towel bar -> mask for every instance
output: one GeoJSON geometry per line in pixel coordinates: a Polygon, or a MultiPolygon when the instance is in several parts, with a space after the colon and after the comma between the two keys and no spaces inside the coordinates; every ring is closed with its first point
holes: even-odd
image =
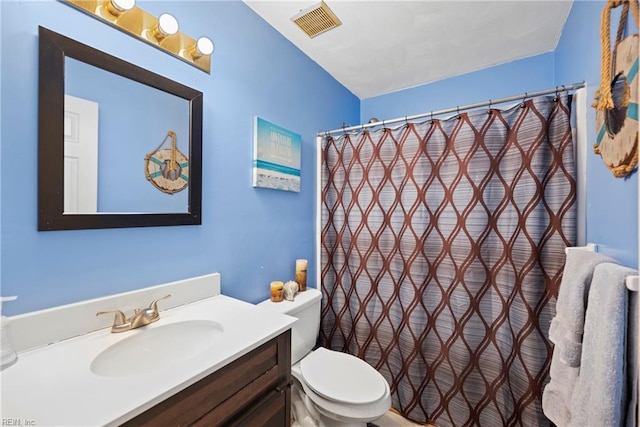
{"type": "Polygon", "coordinates": [[[575,250],[573,249],[580,250],[584,250],[592,252],[598,252],[597,245],[598,244],[592,243],[588,243],[584,246],[569,247],[565,247],[565,254],[566,254],[571,250],[575,250]]]}
{"type": "MultiPolygon", "coordinates": [[[[631,291],[640,291],[640,276],[634,275],[636,276],[628,276],[626,279],[626,284],[627,288],[631,291]]],[[[571,250],[584,250],[594,252],[598,252],[597,244],[593,243],[587,243],[585,246],[565,247],[565,255],[571,250]]]]}

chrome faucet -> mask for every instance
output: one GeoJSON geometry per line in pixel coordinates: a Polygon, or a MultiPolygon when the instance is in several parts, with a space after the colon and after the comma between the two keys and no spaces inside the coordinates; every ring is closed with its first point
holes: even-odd
{"type": "Polygon", "coordinates": [[[157,305],[158,301],[165,299],[171,296],[170,294],[152,301],[148,308],[142,309],[135,309],[134,313],[131,317],[127,318],[121,310],[110,310],[97,312],[96,315],[97,316],[109,313],[115,313],[114,321],[111,330],[112,333],[122,332],[138,328],[139,327],[144,326],[159,320],[159,311],[157,305]]]}

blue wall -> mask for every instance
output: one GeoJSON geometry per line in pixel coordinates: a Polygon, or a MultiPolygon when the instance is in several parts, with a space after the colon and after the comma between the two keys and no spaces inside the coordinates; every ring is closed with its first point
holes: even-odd
{"type": "MultiPolygon", "coordinates": [[[[606,2],[586,0],[574,2],[556,51],[524,59],[402,91],[363,100],[361,104],[361,122],[366,123],[370,118],[389,119],[493,99],[577,82],[586,81],[588,88],[588,101],[590,105],[599,82],[601,48],[599,39],[600,15],[606,2]]],[[[627,265],[638,268],[638,173],[634,172],[628,179],[616,179],[605,167],[600,157],[588,147],[587,178],[587,221],[586,240],[599,244],[599,250],[627,265]]],[[[595,139],[595,110],[588,107],[588,139],[590,148],[595,139]]],[[[619,15],[613,12],[612,22],[617,25],[619,15]]],[[[612,31],[615,36],[616,27],[612,31]]]]}
{"type": "MultiPolygon", "coordinates": [[[[638,174],[637,170],[624,179],[614,177],[604,164],[599,155],[594,154],[591,147],[595,140],[595,109],[588,107],[588,117],[587,200],[587,226],[586,235],[587,241],[598,243],[600,251],[627,265],[638,268],[638,174]]],[[[588,87],[588,101],[590,105],[593,100],[595,92],[600,84],[601,43],[599,33],[601,13],[606,1],[586,1],[576,0],[573,5],[556,52],[556,84],[586,80],[588,87]]],[[[615,37],[621,7],[612,12],[612,32],[615,37]]],[[[630,15],[627,30],[632,33],[637,32],[637,28],[630,15]]]]}
{"type": "MultiPolygon", "coordinates": [[[[556,51],[403,91],[360,101],[239,1],[189,2],[178,1],[138,2],[140,7],[156,15],[168,11],[177,17],[183,31],[192,36],[208,35],[216,45],[209,75],[57,1],[0,1],[0,141],[0,258],[1,295],[20,295],[18,300],[6,306],[5,312],[10,315],[220,271],[224,293],[253,303],[267,297],[269,280],[292,278],[295,258],[315,259],[315,132],[339,127],[342,122],[356,124],[372,118],[393,118],[586,80],[591,98],[599,82],[600,50],[598,38],[599,16],[605,1],[575,1],[556,51]],[[43,232],[37,232],[37,25],[45,27],[204,92],[203,165],[203,225],[197,226],[43,232]],[[301,193],[256,189],[251,186],[252,118],[256,115],[303,135],[301,193]],[[168,258],[155,243],[160,239],[171,242],[181,249],[168,258]]],[[[595,154],[588,155],[587,240],[599,243],[602,251],[631,266],[637,266],[637,172],[629,179],[614,179],[595,154]]],[[[595,113],[589,108],[589,142],[594,140],[595,113]]],[[[316,277],[312,261],[308,277],[316,277]]]]}
{"type": "Polygon", "coordinates": [[[370,118],[375,117],[380,120],[398,118],[452,107],[495,99],[521,93],[554,87],[554,53],[547,53],[508,63],[405,90],[363,100],[361,106],[361,117],[362,123],[368,122],[370,118]]]}
{"type": "MultiPolygon", "coordinates": [[[[222,293],[254,303],[269,296],[268,281],[293,279],[296,258],[315,259],[315,137],[317,130],[337,128],[342,122],[357,122],[359,117],[359,100],[240,1],[193,2],[177,1],[151,2],[139,1],[138,6],[156,15],[167,11],[177,17],[183,31],[194,37],[207,34],[216,44],[210,75],[90,17],[65,4],[52,1],[0,1],[2,162],[0,171],[2,215],[1,231],[1,295],[19,295],[18,301],[6,305],[5,313],[11,315],[214,272],[222,273],[222,293]],[[203,218],[200,226],[37,232],[37,102],[38,24],[191,87],[204,93],[203,160],[203,218]],[[302,156],[301,193],[252,188],[252,118],[257,115],[302,135],[302,156]],[[161,242],[169,242],[178,249],[168,257],[161,242]]],[[[315,277],[315,267],[310,263],[309,277],[315,277]]]]}

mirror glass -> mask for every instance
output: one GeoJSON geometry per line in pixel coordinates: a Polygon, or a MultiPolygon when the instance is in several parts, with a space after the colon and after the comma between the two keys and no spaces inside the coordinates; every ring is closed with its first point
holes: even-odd
{"type": "Polygon", "coordinates": [[[56,230],[201,224],[202,93],[198,91],[102,52],[44,28],[39,29],[39,137],[38,230],[56,230]]]}
{"type": "Polygon", "coordinates": [[[188,212],[188,186],[181,191],[168,193],[156,189],[144,173],[146,155],[159,148],[171,148],[171,140],[165,140],[169,130],[175,132],[177,149],[186,154],[189,150],[189,102],[185,99],[123,77],[68,57],[65,60],[65,199],[64,214],[95,213],[120,213],[124,212],[153,213],[188,212]]]}

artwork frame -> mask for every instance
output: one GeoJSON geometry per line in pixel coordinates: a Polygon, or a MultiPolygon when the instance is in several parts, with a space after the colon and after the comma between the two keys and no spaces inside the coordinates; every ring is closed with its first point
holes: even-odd
{"type": "Polygon", "coordinates": [[[253,120],[253,187],[295,192],[300,192],[301,176],[301,153],[302,139],[300,135],[296,133],[256,116],[253,120]]]}

